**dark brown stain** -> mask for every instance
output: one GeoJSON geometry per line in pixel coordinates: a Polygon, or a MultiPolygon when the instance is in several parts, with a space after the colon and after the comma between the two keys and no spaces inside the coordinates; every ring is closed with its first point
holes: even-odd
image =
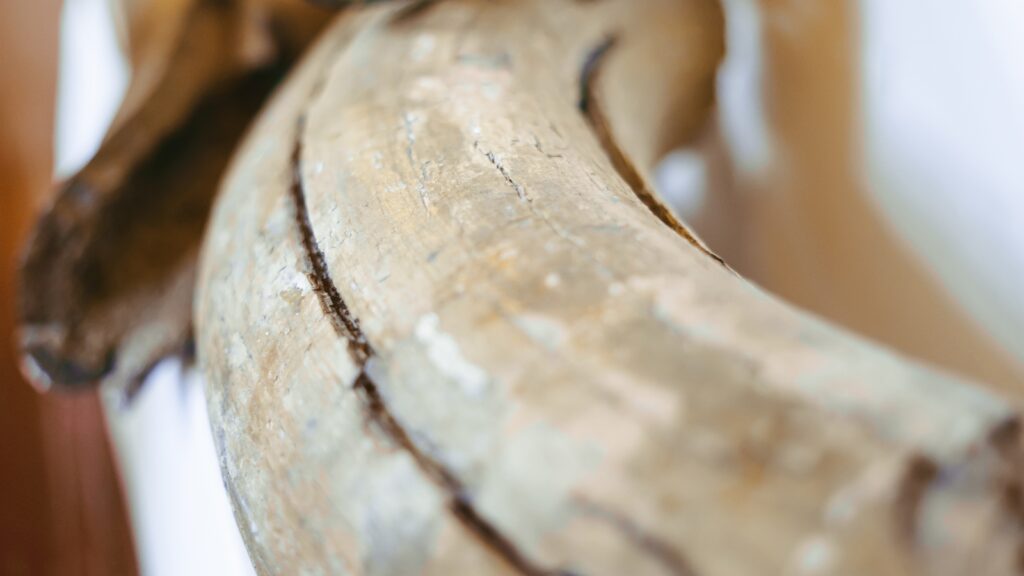
{"type": "Polygon", "coordinates": [[[932,482],[938,477],[939,467],[932,459],[922,455],[912,455],[907,463],[900,483],[897,489],[894,507],[895,521],[900,534],[905,538],[912,541],[916,535],[918,515],[922,503],[932,482]]]}

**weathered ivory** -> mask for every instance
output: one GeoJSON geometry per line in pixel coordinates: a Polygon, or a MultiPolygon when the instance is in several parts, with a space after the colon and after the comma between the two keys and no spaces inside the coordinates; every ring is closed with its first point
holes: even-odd
{"type": "Polygon", "coordinates": [[[695,131],[706,113],[721,45],[721,20],[713,3],[696,0],[454,1],[352,9],[342,14],[262,114],[229,169],[204,244],[195,319],[200,362],[209,379],[208,399],[224,477],[253,560],[261,573],[687,575],[835,574],[898,575],[1015,574],[1020,563],[1020,449],[1017,413],[1002,397],[902,359],[786,306],[733,273],[660,207],[646,172],[663,150],[695,131]]]}

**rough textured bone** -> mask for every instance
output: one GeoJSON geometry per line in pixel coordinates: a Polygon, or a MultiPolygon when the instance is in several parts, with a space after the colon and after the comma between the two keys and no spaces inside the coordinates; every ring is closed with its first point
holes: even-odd
{"type": "Polygon", "coordinates": [[[262,573],[459,574],[1012,574],[1020,570],[1020,448],[1017,415],[1005,401],[989,392],[907,361],[789,308],[734,275],[685,232],[665,225],[641,198],[665,118],[690,118],[672,138],[697,124],[720,52],[720,16],[708,3],[647,0],[477,2],[452,0],[416,9],[368,8],[341,17],[265,112],[242,147],[223,189],[204,248],[196,315],[200,361],[209,378],[209,405],[225,478],[250,552],[262,573]],[[580,111],[581,84],[591,90],[580,111]]]}

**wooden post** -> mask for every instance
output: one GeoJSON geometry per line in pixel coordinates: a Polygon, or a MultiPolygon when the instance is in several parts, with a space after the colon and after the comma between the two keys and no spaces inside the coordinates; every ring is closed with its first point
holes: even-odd
{"type": "Polygon", "coordinates": [[[0,399],[0,574],[129,575],[137,572],[131,535],[96,390],[66,397],[43,397],[33,390],[19,373],[14,338],[15,272],[18,258],[31,219],[51,188],[60,1],[50,0],[14,0],[0,3],[0,52],[4,61],[0,71],[0,123],[5,129],[0,145],[0,399]]]}

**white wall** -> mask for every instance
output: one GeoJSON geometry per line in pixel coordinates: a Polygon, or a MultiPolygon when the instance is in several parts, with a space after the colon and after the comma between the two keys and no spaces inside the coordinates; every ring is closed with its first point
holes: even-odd
{"type": "Polygon", "coordinates": [[[863,164],[872,184],[868,189],[885,214],[966,310],[1020,359],[1024,360],[1024,3],[1017,0],[861,0],[865,135],[863,164]]]}

